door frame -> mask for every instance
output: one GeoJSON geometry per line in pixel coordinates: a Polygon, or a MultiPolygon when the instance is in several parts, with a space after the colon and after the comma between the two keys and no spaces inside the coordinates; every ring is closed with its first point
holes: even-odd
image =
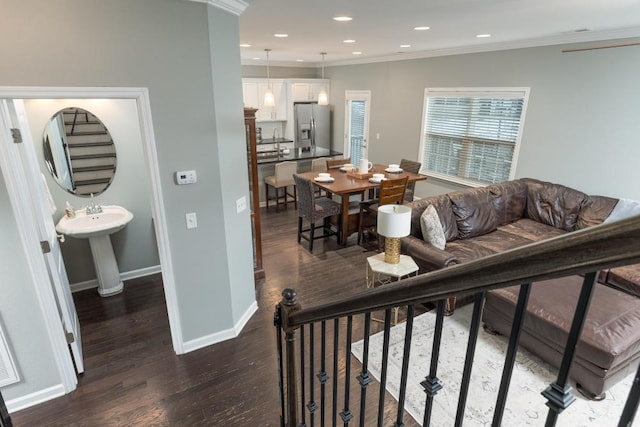
{"type": "Polygon", "coordinates": [[[351,112],[349,106],[349,102],[355,100],[361,100],[365,102],[364,133],[365,144],[366,151],[365,155],[368,159],[369,143],[370,112],[371,106],[371,90],[345,90],[345,128],[343,145],[343,152],[350,154],[350,139],[349,141],[351,112]]]}
{"type": "MultiPolygon", "coordinates": [[[[135,99],[139,118],[142,144],[151,190],[152,217],[153,216],[173,347],[176,354],[184,353],[183,341],[169,239],[153,126],[148,88],[116,87],[0,87],[0,99],[135,99]]],[[[27,194],[26,183],[17,176],[17,165],[9,163],[5,164],[2,159],[3,174],[11,180],[7,184],[18,229],[26,251],[36,292],[47,327],[47,331],[54,350],[66,393],[76,388],[77,379],[65,338],[61,326],[53,326],[60,323],[55,301],[50,285],[38,239],[27,223],[18,214],[23,206],[14,206],[22,203],[19,193],[27,194]]],[[[0,144],[13,143],[8,130],[0,129],[0,144]]],[[[0,155],[4,148],[0,148],[0,155]]]]}

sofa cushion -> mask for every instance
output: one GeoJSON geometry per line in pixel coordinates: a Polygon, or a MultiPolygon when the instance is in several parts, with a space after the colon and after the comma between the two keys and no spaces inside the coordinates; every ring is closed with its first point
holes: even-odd
{"type": "Polygon", "coordinates": [[[526,217],[538,222],[549,225],[567,231],[574,231],[581,207],[587,197],[585,193],[557,184],[550,183],[527,178],[522,180],[528,185],[526,217]]]}
{"type": "Polygon", "coordinates": [[[566,233],[566,231],[558,229],[552,226],[540,223],[527,218],[524,218],[517,221],[500,227],[499,229],[519,236],[532,242],[558,236],[566,233]]]}
{"type": "Polygon", "coordinates": [[[452,254],[459,263],[464,263],[487,256],[495,254],[496,252],[487,247],[482,244],[476,242],[476,239],[459,240],[448,242],[446,248],[446,252],[452,254]]]}
{"type": "Polygon", "coordinates": [[[472,241],[476,244],[478,244],[496,253],[501,252],[528,244],[534,242],[518,233],[513,233],[506,230],[502,227],[499,227],[498,229],[490,233],[480,236],[474,237],[472,241]]]}
{"type": "Polygon", "coordinates": [[[433,205],[429,205],[423,212],[420,219],[421,225],[421,231],[425,242],[429,243],[439,249],[445,249],[446,241],[443,228],[436,210],[433,205]]]}
{"type": "Polygon", "coordinates": [[[495,184],[488,187],[492,197],[492,201],[496,214],[498,222],[498,226],[504,225],[515,221],[523,217],[525,207],[527,200],[527,186],[523,181],[517,180],[515,181],[507,181],[499,184],[495,184]]]}
{"type": "Polygon", "coordinates": [[[601,196],[588,196],[580,210],[576,224],[576,229],[582,229],[601,224],[612,212],[612,211],[618,202],[618,199],[601,196]]]}
{"type": "Polygon", "coordinates": [[[459,235],[461,239],[465,239],[488,233],[496,229],[498,225],[497,217],[492,202],[492,197],[490,191],[486,188],[475,188],[449,194],[455,216],[459,235]]]}
{"type": "Polygon", "coordinates": [[[640,215],[640,201],[629,199],[621,198],[615,206],[609,215],[603,223],[609,223],[640,215]]]}
{"type": "Polygon", "coordinates": [[[607,284],[635,296],[640,297],[640,263],[626,266],[618,267],[609,270],[606,279],[607,284]]]}
{"type": "Polygon", "coordinates": [[[437,212],[444,231],[445,237],[447,242],[454,240],[459,238],[458,231],[456,223],[456,219],[453,213],[451,203],[449,198],[446,194],[422,199],[406,204],[412,208],[412,212],[411,235],[415,236],[420,239],[423,239],[420,222],[420,218],[424,210],[429,205],[433,205],[437,212]]]}

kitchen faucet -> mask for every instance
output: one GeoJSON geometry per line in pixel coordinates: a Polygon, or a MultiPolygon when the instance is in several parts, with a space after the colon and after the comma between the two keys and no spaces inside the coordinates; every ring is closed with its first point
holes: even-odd
{"type": "Polygon", "coordinates": [[[87,207],[86,210],[86,214],[91,214],[102,213],[102,206],[98,204],[97,206],[95,203],[93,197],[93,193],[91,193],[91,199],[90,203],[87,207]]]}

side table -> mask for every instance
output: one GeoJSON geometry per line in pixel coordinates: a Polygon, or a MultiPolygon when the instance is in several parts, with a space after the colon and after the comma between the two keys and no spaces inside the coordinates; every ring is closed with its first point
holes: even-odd
{"type": "MultiPolygon", "coordinates": [[[[367,258],[366,281],[367,288],[371,288],[377,285],[382,285],[397,281],[405,277],[413,276],[417,275],[419,267],[411,257],[407,255],[400,255],[400,262],[396,264],[391,264],[384,261],[385,254],[381,253],[367,258]]],[[[394,307],[394,320],[393,324],[396,326],[398,317],[398,307],[394,307]]],[[[378,319],[372,319],[378,321],[378,319]]]]}

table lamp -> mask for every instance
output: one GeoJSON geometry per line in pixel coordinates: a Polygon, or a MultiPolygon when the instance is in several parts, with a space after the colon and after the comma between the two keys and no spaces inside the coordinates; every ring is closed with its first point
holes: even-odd
{"type": "Polygon", "coordinates": [[[400,238],[410,235],[411,221],[411,208],[405,205],[390,204],[378,207],[377,226],[376,225],[377,233],[385,237],[385,263],[398,264],[400,261],[400,238]]]}

